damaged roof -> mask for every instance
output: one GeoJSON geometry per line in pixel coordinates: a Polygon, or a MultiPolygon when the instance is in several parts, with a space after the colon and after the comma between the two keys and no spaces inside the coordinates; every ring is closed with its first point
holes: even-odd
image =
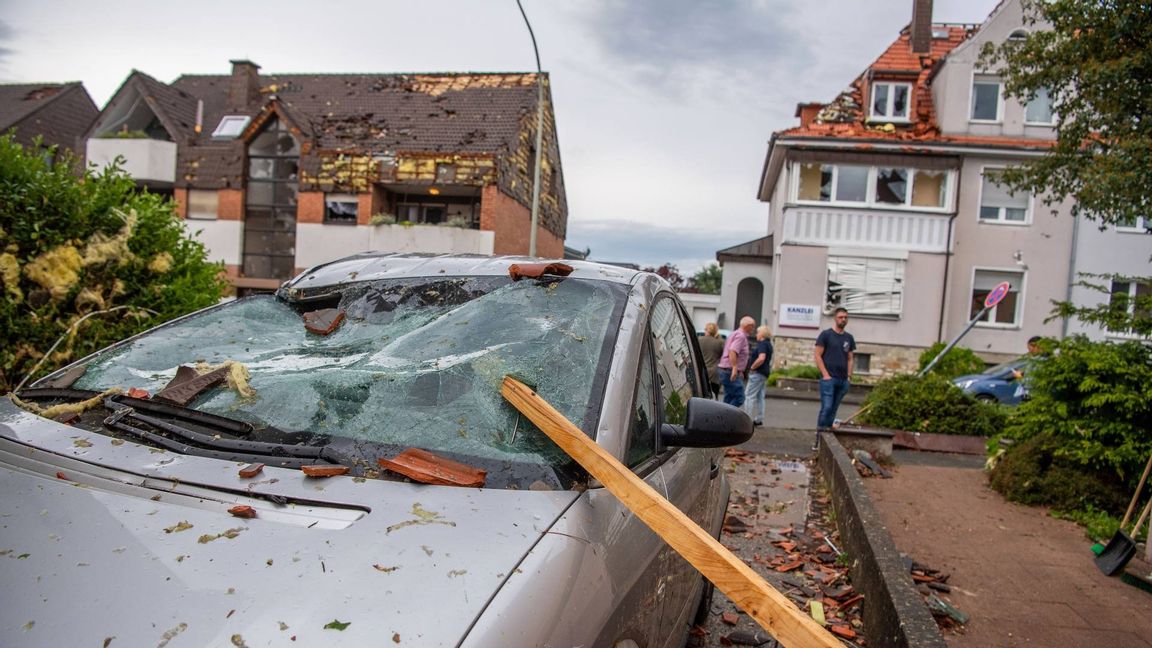
{"type": "Polygon", "coordinates": [[[183,75],[171,86],[192,98],[192,111],[198,98],[204,102],[203,128],[197,141],[207,143],[221,118],[227,115],[255,116],[268,101],[275,99],[303,132],[312,134],[319,149],[353,149],[360,152],[379,154],[398,151],[416,152],[493,153],[508,149],[517,142],[520,118],[536,107],[536,73],[447,73],[439,74],[291,74],[258,76],[260,102],[240,109],[229,106],[229,90],[233,75],[183,75]]]}
{"type": "Polygon", "coordinates": [[[0,135],[15,127],[16,131],[15,141],[27,145],[31,144],[38,135],[45,146],[59,145],[72,150],[76,145],[78,136],[84,132],[97,116],[99,110],[80,82],[59,83],[0,84],[0,135]]]}
{"type": "Polygon", "coordinates": [[[46,105],[72,88],[82,88],[80,81],[63,83],[0,84],[0,131],[6,130],[46,105]]]}

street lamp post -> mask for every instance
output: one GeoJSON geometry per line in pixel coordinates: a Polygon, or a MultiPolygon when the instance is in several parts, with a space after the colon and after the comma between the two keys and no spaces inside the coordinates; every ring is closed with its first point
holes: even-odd
{"type": "Polygon", "coordinates": [[[541,174],[542,144],[542,137],[544,126],[543,77],[537,45],[533,30],[520,0],[517,0],[517,4],[523,17],[531,38],[535,56],[537,72],[537,114],[533,187],[529,247],[529,256],[535,257],[537,253],[537,229],[539,218],[539,209],[541,174]]]}

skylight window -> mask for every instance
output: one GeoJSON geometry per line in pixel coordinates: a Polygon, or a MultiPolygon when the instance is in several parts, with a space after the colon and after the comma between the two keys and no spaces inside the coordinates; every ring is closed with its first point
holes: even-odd
{"type": "Polygon", "coordinates": [[[221,120],[219,124],[213,132],[212,137],[216,138],[233,139],[239,136],[243,131],[250,121],[250,117],[242,115],[226,115],[221,120]]]}

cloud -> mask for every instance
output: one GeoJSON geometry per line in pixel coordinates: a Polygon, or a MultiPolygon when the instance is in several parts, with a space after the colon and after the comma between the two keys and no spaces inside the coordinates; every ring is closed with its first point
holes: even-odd
{"type": "Polygon", "coordinates": [[[0,19],[0,65],[4,64],[9,57],[14,53],[14,50],[4,46],[5,43],[11,41],[15,35],[15,31],[4,21],[0,19]]]}
{"type": "Polygon", "coordinates": [[[701,94],[740,92],[739,88],[750,83],[762,86],[784,66],[807,57],[809,45],[791,25],[798,24],[789,19],[794,4],[785,0],[732,0],[722,1],[690,0],[601,0],[576,13],[577,19],[583,22],[589,37],[609,64],[627,71],[635,80],[665,95],[679,96],[694,91],[701,94]]]}
{"type": "Polygon", "coordinates": [[[589,260],[605,262],[630,263],[645,267],[657,267],[665,263],[674,264],[686,277],[694,274],[706,265],[716,262],[716,251],[764,236],[764,232],[759,230],[721,229],[696,226],[688,228],[662,226],[634,220],[585,220],[575,219],[568,222],[566,245],[579,250],[590,248],[589,260]]]}

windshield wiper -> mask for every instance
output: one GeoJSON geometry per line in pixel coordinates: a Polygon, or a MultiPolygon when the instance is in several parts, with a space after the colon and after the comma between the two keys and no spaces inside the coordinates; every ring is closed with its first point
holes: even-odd
{"type": "Polygon", "coordinates": [[[114,412],[102,422],[108,427],[178,453],[234,461],[271,461],[282,467],[297,467],[325,462],[334,464],[349,465],[334,451],[325,446],[297,445],[222,438],[217,435],[204,434],[180,425],[138,412],[135,407],[122,403],[111,397],[104,400],[105,407],[114,412]],[[126,420],[142,423],[177,437],[171,438],[125,422],[126,420]]]}

